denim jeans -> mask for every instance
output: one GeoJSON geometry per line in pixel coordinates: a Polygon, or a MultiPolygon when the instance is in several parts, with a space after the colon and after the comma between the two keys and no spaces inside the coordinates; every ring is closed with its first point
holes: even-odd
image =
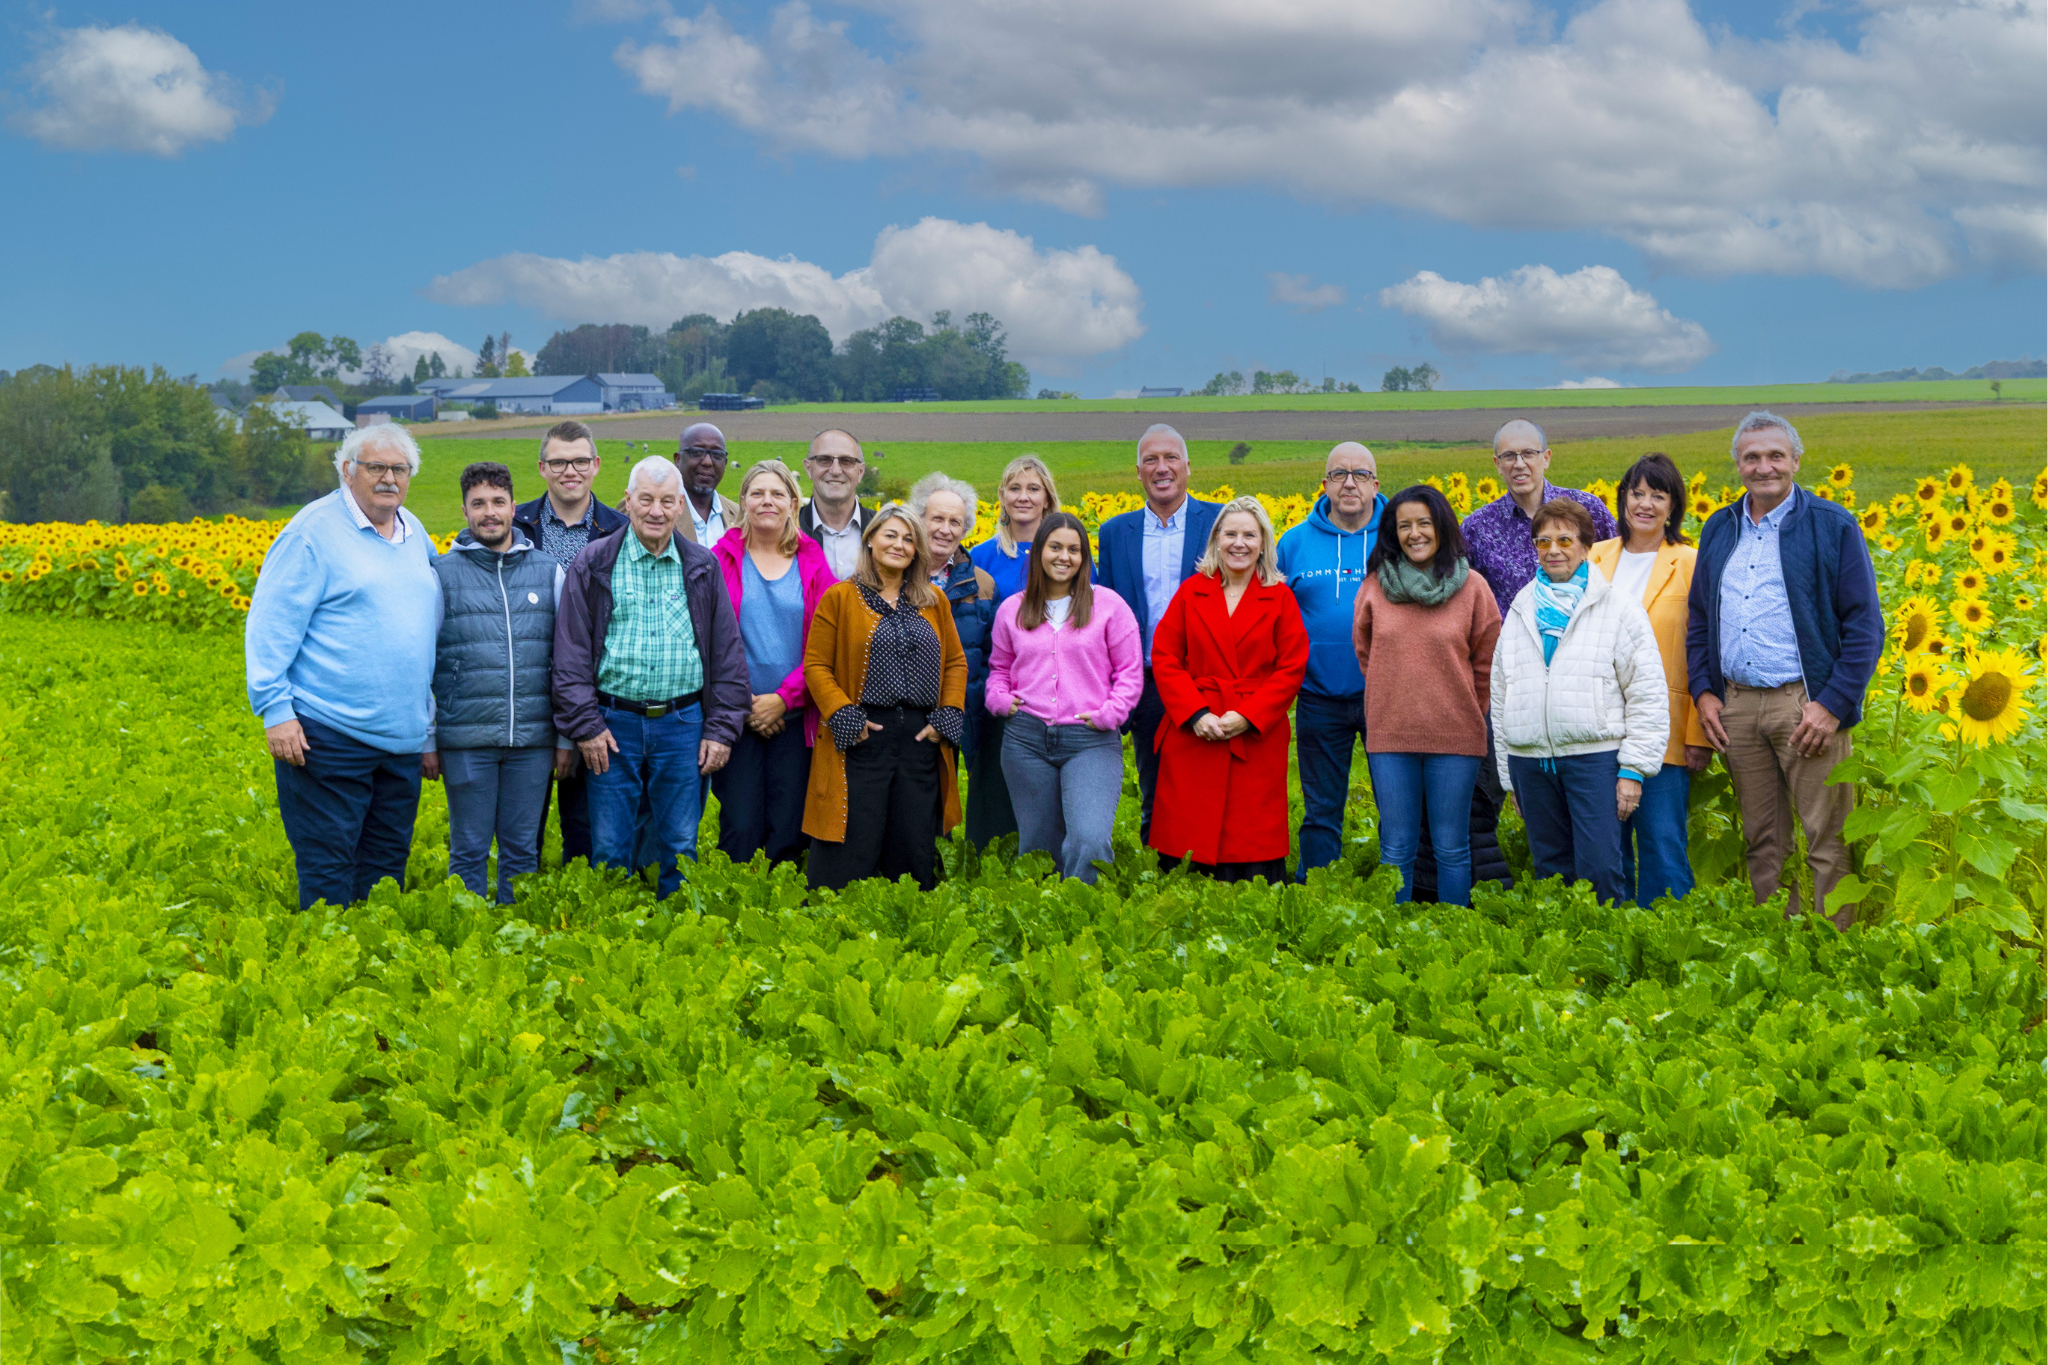
{"type": "Polygon", "coordinates": [[[301,911],[321,900],[340,907],[362,901],[379,881],[389,876],[403,886],[420,791],[419,755],[381,751],[323,723],[299,716],[309,746],[303,767],[274,760],[281,820],[294,854],[301,911]]]}
{"type": "Polygon", "coordinates": [[[1637,905],[1648,906],[1663,894],[1682,901],[1695,886],[1688,854],[1690,773],[1683,763],[1666,763],[1656,775],[1644,781],[1640,803],[1635,813],[1621,826],[1622,885],[1633,889],[1637,905]]]}
{"type": "Polygon", "coordinates": [[[702,813],[698,751],[702,733],[702,706],[694,705],[652,720],[624,710],[603,709],[603,720],[618,746],[605,772],[589,775],[588,792],[595,862],[600,866],[635,870],[637,837],[643,797],[648,808],[649,838],[643,848],[649,863],[659,868],[658,895],[666,899],[682,886],[679,858],[695,859],[698,828],[702,813]]]}
{"type": "Polygon", "coordinates": [[[1396,901],[1407,902],[1413,895],[1414,866],[1426,808],[1437,875],[1437,902],[1469,906],[1472,877],[1469,814],[1482,759],[1466,755],[1407,753],[1368,753],[1368,764],[1379,815],[1380,863],[1400,869],[1403,883],[1396,901]]]}
{"type": "Polygon", "coordinates": [[[497,899],[500,904],[513,903],[513,877],[534,872],[539,866],[538,832],[544,820],[555,749],[551,747],[492,747],[441,751],[440,760],[447,793],[450,827],[449,870],[475,895],[489,897],[487,865],[494,835],[498,846],[497,899]]]}
{"type": "Polygon", "coordinates": [[[1062,874],[1092,885],[1097,879],[1096,861],[1112,861],[1112,831],[1123,778],[1121,739],[1116,731],[1101,731],[1084,724],[1052,725],[1021,711],[1007,718],[1000,761],[1019,823],[1019,853],[1042,850],[1053,855],[1062,874]]]}
{"type": "Polygon", "coordinates": [[[1535,876],[1588,881],[1601,901],[1620,903],[1629,895],[1621,869],[1621,825],[1617,807],[1618,749],[1542,760],[1509,754],[1510,776],[1527,835],[1535,876]]]}
{"type": "Polygon", "coordinates": [[[1305,810],[1300,828],[1296,880],[1305,883],[1309,870],[1335,863],[1340,855],[1355,741],[1365,737],[1363,696],[1335,697],[1304,691],[1298,695],[1295,713],[1297,763],[1305,810]]]}

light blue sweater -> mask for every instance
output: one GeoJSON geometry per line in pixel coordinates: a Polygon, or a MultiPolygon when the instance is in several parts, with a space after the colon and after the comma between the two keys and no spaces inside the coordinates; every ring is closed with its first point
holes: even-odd
{"type": "Polygon", "coordinates": [[[415,753],[425,748],[429,731],[439,585],[431,563],[435,548],[417,518],[400,508],[408,535],[396,546],[372,529],[359,527],[343,492],[339,489],[300,509],[269,549],[252,596],[244,638],[249,702],[267,727],[297,717],[324,723],[372,747],[393,753],[415,753]]]}

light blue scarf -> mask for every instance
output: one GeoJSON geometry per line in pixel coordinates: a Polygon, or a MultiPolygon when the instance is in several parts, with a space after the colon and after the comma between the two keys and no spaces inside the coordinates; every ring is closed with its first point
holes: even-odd
{"type": "Polygon", "coordinates": [[[1558,644],[1572,617],[1578,608],[1589,585],[1589,562],[1582,562],[1576,572],[1564,582],[1553,582],[1541,569],[1533,580],[1536,625],[1543,640],[1545,667],[1550,667],[1558,644]]]}

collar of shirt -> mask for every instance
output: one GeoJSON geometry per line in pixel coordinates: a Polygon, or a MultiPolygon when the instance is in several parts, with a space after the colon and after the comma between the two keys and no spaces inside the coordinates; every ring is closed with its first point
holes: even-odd
{"type": "MultiPolygon", "coordinates": [[[[359,529],[369,530],[381,536],[374,524],[360,506],[346,482],[342,482],[340,488],[352,518],[359,529]]],[[[388,538],[393,545],[403,545],[409,533],[402,507],[394,510],[394,533],[388,538]]]]}
{"type": "Polygon", "coordinates": [[[703,545],[709,527],[715,523],[721,534],[727,529],[723,517],[723,507],[714,491],[710,513],[703,515],[698,515],[694,503],[686,499],[697,533],[699,543],[703,545]]]}
{"type": "Polygon", "coordinates": [[[586,500],[584,515],[575,523],[566,522],[559,516],[554,507],[550,496],[543,494],[541,515],[543,520],[551,520],[564,527],[591,527],[594,519],[595,497],[586,500]]]}
{"type": "Polygon", "coordinates": [[[629,557],[637,561],[651,558],[671,560],[680,563],[681,558],[672,534],[665,542],[662,551],[657,554],[648,550],[638,535],[629,528],[626,539],[626,551],[629,557]]]}
{"type": "Polygon", "coordinates": [[[1766,523],[1773,531],[1781,529],[1782,523],[1792,510],[1796,501],[1795,497],[1789,494],[1771,512],[1764,514],[1760,521],[1750,513],[1750,495],[1745,492],[1741,507],[1742,525],[1753,530],[1761,530],[1766,523]]]}
{"type": "Polygon", "coordinates": [[[1148,503],[1143,510],[1145,527],[1149,530],[1168,532],[1183,529],[1189,499],[1184,495],[1182,501],[1171,515],[1163,519],[1159,518],[1148,503]]]}
{"type": "MultiPolygon", "coordinates": [[[[1524,511],[1511,492],[1501,497],[1500,502],[1505,504],[1507,509],[1506,515],[1512,518],[1518,518],[1525,522],[1530,520],[1529,514],[1524,511]]],[[[1564,490],[1548,483],[1546,478],[1542,490],[1542,497],[1539,506],[1552,500],[1562,494],[1564,490]]]]}

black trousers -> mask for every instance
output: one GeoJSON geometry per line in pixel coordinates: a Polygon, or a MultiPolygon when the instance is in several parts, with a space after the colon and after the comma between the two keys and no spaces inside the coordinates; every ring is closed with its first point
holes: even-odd
{"type": "MultiPolygon", "coordinates": [[[[908,874],[927,890],[937,886],[937,842],[942,818],[941,745],[913,738],[927,723],[927,712],[905,708],[877,708],[868,711],[869,720],[884,727],[844,752],[847,781],[847,828],[843,842],[813,839],[808,862],[808,881],[813,888],[839,890],[857,880],[876,875],[892,880],[908,874]]],[[[820,733],[819,743],[831,743],[828,733],[820,733]]]]}
{"type": "MultiPolygon", "coordinates": [[[[712,786],[719,800],[719,849],[735,863],[749,862],[757,852],[766,852],[770,862],[794,861],[806,845],[802,826],[811,750],[805,743],[802,713],[792,713],[781,732],[767,739],[744,727],[726,766],[712,776],[712,786]]],[[[820,735],[820,742],[830,743],[829,733],[820,735]]]]}
{"type": "Polygon", "coordinates": [[[1159,757],[1154,743],[1158,727],[1167,716],[1149,665],[1144,670],[1141,696],[1128,717],[1125,729],[1132,737],[1141,800],[1139,841],[1141,847],[1146,846],[1159,768],[1159,757]]]}
{"type": "Polygon", "coordinates": [[[591,861],[593,845],[587,799],[588,770],[579,760],[570,776],[551,783],[542,805],[539,831],[535,846],[537,850],[544,848],[545,829],[551,804],[558,807],[562,838],[562,859],[564,867],[578,857],[591,861]]]}
{"type": "Polygon", "coordinates": [[[1017,833],[1019,828],[1001,761],[1001,753],[1007,718],[984,713],[978,719],[978,736],[974,753],[967,762],[968,786],[963,816],[967,838],[978,846],[985,846],[1000,835],[1017,833]]]}
{"type": "Polygon", "coordinates": [[[1190,870],[1201,873],[1221,882],[1240,882],[1262,877],[1277,886],[1288,881],[1284,858],[1265,860],[1215,864],[1190,863],[1190,870]]]}

